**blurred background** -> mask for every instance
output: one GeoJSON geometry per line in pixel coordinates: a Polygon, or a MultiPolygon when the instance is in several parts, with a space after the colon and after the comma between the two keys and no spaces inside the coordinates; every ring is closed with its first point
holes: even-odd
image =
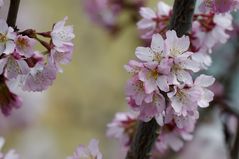
{"type": "MultiPolygon", "coordinates": [[[[38,1],[34,0],[21,0],[17,25],[21,30],[33,28],[39,31],[49,31],[54,23],[68,16],[68,24],[73,24],[76,37],[74,41],[75,46],[73,58],[71,63],[63,67],[65,72],[57,75],[57,79],[47,92],[37,93],[18,92],[23,98],[24,104],[21,109],[13,111],[13,115],[6,118],[1,116],[0,123],[0,135],[6,138],[7,143],[4,150],[14,147],[21,156],[22,159],[57,159],[64,158],[72,154],[79,144],[88,144],[91,138],[96,138],[100,140],[100,147],[105,159],[117,159],[118,145],[117,141],[108,139],[105,135],[107,123],[111,121],[116,112],[128,110],[127,104],[124,98],[124,86],[129,76],[122,66],[130,60],[135,58],[134,53],[135,49],[140,43],[138,40],[138,33],[135,25],[130,25],[114,38],[110,34],[90,21],[83,9],[82,0],[42,0],[38,1]]],[[[1,10],[1,17],[5,18],[8,8],[8,2],[6,1],[6,5],[1,10]]],[[[214,134],[220,135],[214,126],[211,130],[216,132],[211,135],[206,138],[218,138],[214,134]]],[[[156,0],[150,0],[149,5],[155,8],[156,0]]],[[[123,18],[127,17],[127,13],[121,17],[123,18]]],[[[202,134],[209,134],[205,130],[202,134]]],[[[222,149],[216,149],[217,152],[222,149]]],[[[172,3],[171,0],[166,2],[172,3]]]]}

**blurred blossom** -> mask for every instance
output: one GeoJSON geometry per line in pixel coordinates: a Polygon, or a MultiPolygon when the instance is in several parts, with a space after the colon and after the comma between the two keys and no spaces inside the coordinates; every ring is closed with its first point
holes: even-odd
{"type": "MultiPolygon", "coordinates": [[[[15,150],[10,150],[6,153],[0,152],[0,159],[19,159],[19,156],[20,155],[16,154],[15,150]]],[[[4,138],[1,137],[0,140],[0,150],[1,150],[5,142],[4,138]]]]}
{"type": "Polygon", "coordinates": [[[93,139],[92,139],[89,144],[88,147],[86,147],[82,145],[79,146],[72,157],[68,157],[67,159],[102,159],[102,155],[101,152],[100,152],[98,147],[99,143],[97,140],[93,139]]]}
{"type": "Polygon", "coordinates": [[[209,12],[220,13],[224,13],[232,11],[238,9],[239,5],[239,1],[237,0],[202,0],[201,5],[200,3],[199,9],[203,12],[209,12]]]}

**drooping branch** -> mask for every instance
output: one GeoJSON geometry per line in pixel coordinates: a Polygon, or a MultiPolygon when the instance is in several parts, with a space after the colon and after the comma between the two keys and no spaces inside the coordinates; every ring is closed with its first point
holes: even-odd
{"type": "Polygon", "coordinates": [[[8,25],[14,28],[16,28],[16,23],[18,12],[19,7],[20,3],[20,0],[10,0],[10,5],[8,13],[7,22],[8,25]]]}
{"type": "Polygon", "coordinates": [[[172,29],[176,31],[178,36],[180,37],[186,34],[191,28],[193,16],[195,8],[196,0],[175,0],[173,8],[173,16],[172,16],[169,28],[171,31],[172,29]]]}
{"type": "MultiPolygon", "coordinates": [[[[139,122],[139,124],[133,139],[130,149],[127,154],[126,159],[149,159],[150,157],[151,150],[157,138],[159,133],[159,129],[160,129],[155,119],[150,120],[152,121],[146,123],[144,122],[139,122]]],[[[174,30],[177,32],[178,36],[180,36],[184,35],[190,30],[194,11],[196,2],[196,0],[175,0],[173,10],[173,15],[169,28],[174,30]]]]}

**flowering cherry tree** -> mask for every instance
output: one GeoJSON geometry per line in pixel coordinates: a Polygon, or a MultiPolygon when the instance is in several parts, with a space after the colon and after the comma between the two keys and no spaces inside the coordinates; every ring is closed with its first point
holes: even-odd
{"type": "MultiPolygon", "coordinates": [[[[229,65],[229,72],[219,77],[213,74],[209,70],[214,61],[212,54],[217,47],[226,43],[232,38],[235,32],[238,41],[238,26],[234,21],[232,13],[237,11],[239,4],[239,0],[175,0],[173,7],[160,0],[154,8],[147,7],[145,0],[87,0],[84,4],[86,12],[91,20],[114,35],[124,29],[120,24],[119,16],[125,12],[130,12],[129,21],[136,26],[139,34],[138,39],[141,43],[134,51],[136,58],[131,60],[123,67],[131,75],[125,87],[125,97],[131,111],[117,113],[112,121],[107,126],[107,136],[118,140],[120,144],[127,152],[121,158],[132,159],[158,159],[165,155],[170,158],[170,150],[177,152],[184,148],[185,143],[192,140],[203,111],[210,111],[208,107],[217,106],[221,114],[227,116],[226,121],[222,121],[224,128],[225,142],[228,154],[228,158],[235,159],[239,158],[239,110],[231,105],[229,93],[239,64],[236,58],[229,65]],[[232,117],[236,117],[236,130],[231,130],[228,122],[232,117]]],[[[21,107],[21,98],[11,91],[11,84],[16,83],[24,91],[36,92],[43,91],[53,84],[58,72],[63,72],[60,64],[68,64],[71,60],[74,45],[72,41],[75,37],[72,26],[66,25],[67,17],[60,21],[55,23],[50,31],[40,32],[33,29],[22,30],[16,26],[17,12],[20,0],[11,1],[7,20],[0,19],[0,107],[3,114],[8,116],[12,109],[21,107]],[[45,50],[34,50],[37,43],[41,44],[45,50]]],[[[72,156],[66,159],[102,159],[103,157],[98,147],[100,142],[94,138],[87,147],[80,145],[72,156]]],[[[12,150],[5,154],[0,153],[0,159],[18,159],[16,152],[12,150]]],[[[4,143],[4,139],[0,139],[0,149],[4,143]]],[[[3,1],[0,1],[0,5],[4,5],[3,1]]]]}

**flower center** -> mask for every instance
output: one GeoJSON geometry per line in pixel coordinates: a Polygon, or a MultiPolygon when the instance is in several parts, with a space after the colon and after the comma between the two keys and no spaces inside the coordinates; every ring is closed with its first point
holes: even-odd
{"type": "Polygon", "coordinates": [[[29,47],[29,45],[27,39],[20,37],[19,37],[16,42],[16,44],[19,48],[23,49],[27,49],[25,48],[29,47]]]}
{"type": "Polygon", "coordinates": [[[183,53],[179,50],[175,48],[171,48],[173,49],[170,49],[170,55],[173,57],[175,57],[182,54],[183,53]]]}
{"type": "Polygon", "coordinates": [[[1,33],[0,34],[0,43],[6,43],[7,39],[6,35],[5,35],[1,33]]]}
{"type": "Polygon", "coordinates": [[[154,61],[160,62],[162,59],[161,53],[163,52],[156,52],[153,60],[154,61]]]}

